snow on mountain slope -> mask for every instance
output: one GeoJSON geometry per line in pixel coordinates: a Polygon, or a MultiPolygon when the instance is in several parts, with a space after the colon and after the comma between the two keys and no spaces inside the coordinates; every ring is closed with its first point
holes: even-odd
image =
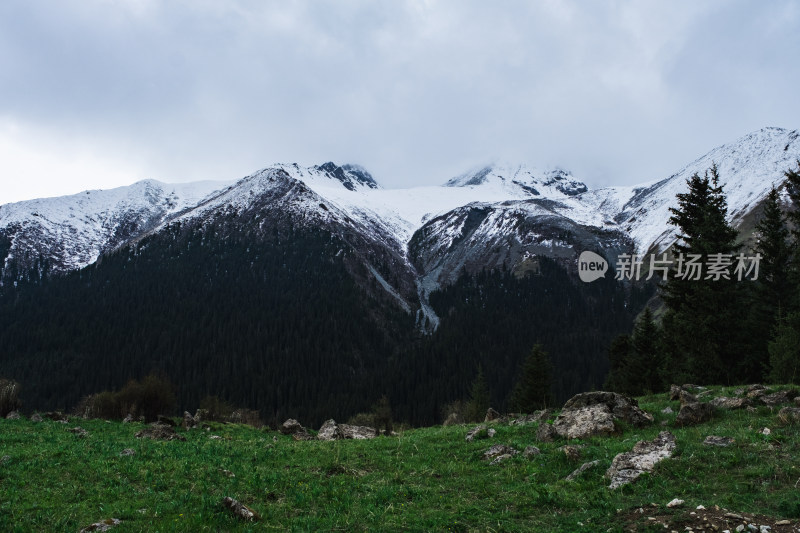
{"type": "Polygon", "coordinates": [[[797,131],[769,127],[749,134],[732,143],[718,147],[699,158],[668,178],[651,184],[637,187],[634,194],[620,212],[617,219],[622,227],[633,239],[638,253],[645,253],[652,248],[660,250],[666,249],[676,241],[676,229],[668,224],[670,215],[669,208],[677,205],[676,195],[688,191],[686,180],[696,173],[702,176],[713,164],[717,165],[728,203],[729,217],[735,226],[762,201],[773,186],[777,188],[784,182],[784,171],[795,167],[800,157],[800,136],[797,131]]]}
{"type": "Polygon", "coordinates": [[[3,265],[15,259],[23,266],[28,266],[39,258],[47,258],[55,271],[72,270],[93,263],[101,253],[108,251],[125,242],[130,237],[155,226],[171,215],[193,207],[212,192],[224,186],[225,182],[200,182],[181,184],[167,184],[152,180],[144,180],[129,186],[106,190],[85,191],[74,195],[25,201],[0,206],[0,231],[8,242],[3,265]]]}

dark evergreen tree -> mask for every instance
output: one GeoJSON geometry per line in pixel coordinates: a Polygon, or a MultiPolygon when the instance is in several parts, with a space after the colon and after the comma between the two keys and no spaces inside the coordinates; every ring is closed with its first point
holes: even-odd
{"type": "Polygon", "coordinates": [[[628,374],[628,366],[632,349],[630,335],[624,334],[616,337],[612,342],[608,351],[609,365],[609,370],[603,387],[607,390],[619,392],[628,392],[628,385],[631,381],[628,374]]]}
{"type": "Polygon", "coordinates": [[[768,345],[775,331],[778,321],[786,312],[790,294],[789,271],[791,252],[788,239],[789,233],[780,207],[778,191],[773,188],[765,199],[763,216],[755,227],[757,242],[753,251],[761,255],[758,281],[749,285],[749,318],[746,325],[750,342],[743,355],[742,366],[742,377],[749,382],[758,382],[762,380],[769,367],[768,345]]]}
{"type": "Polygon", "coordinates": [[[779,320],[774,339],[768,344],[770,369],[767,378],[769,382],[778,384],[791,383],[800,383],[800,312],[794,311],[779,320]]]}
{"type": "Polygon", "coordinates": [[[517,381],[512,392],[510,400],[510,408],[523,413],[531,413],[536,410],[554,406],[552,390],[552,363],[541,345],[535,345],[524,361],[517,381]]]}
{"type": "Polygon", "coordinates": [[[664,332],[664,355],[666,359],[667,379],[674,381],[696,381],[706,383],[732,383],[739,380],[741,352],[745,339],[741,326],[744,303],[734,277],[734,255],[738,248],[736,242],[737,232],[727,222],[727,204],[716,165],[701,178],[697,173],[687,180],[690,191],[677,195],[678,208],[671,208],[670,223],[678,227],[680,233],[673,251],[678,259],[676,268],[669,273],[669,278],[662,286],[662,295],[667,308],[662,324],[664,332]],[[727,262],[729,267],[725,275],[715,275],[707,269],[710,264],[722,264],[727,262]],[[689,261],[692,257],[703,266],[699,274],[689,268],[689,261]]]}
{"type": "Polygon", "coordinates": [[[660,392],[665,387],[662,378],[663,367],[660,343],[660,331],[648,306],[644,311],[638,321],[631,337],[625,335],[617,337],[609,350],[610,370],[606,383],[608,389],[632,395],[660,392]]]}

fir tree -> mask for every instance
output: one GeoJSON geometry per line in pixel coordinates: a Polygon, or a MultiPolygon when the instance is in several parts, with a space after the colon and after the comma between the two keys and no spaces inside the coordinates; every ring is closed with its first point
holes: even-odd
{"type": "Polygon", "coordinates": [[[554,404],[552,392],[552,365],[542,346],[537,344],[526,358],[522,366],[519,379],[515,385],[510,400],[511,408],[524,413],[530,413],[536,410],[550,407],[554,404]]]}
{"type": "Polygon", "coordinates": [[[705,267],[697,277],[687,267],[688,260],[695,255],[703,267],[713,261],[732,261],[738,248],[735,242],[738,233],[727,222],[727,204],[716,165],[701,178],[697,173],[687,180],[689,191],[678,195],[678,208],[671,208],[670,223],[678,227],[680,233],[674,251],[678,258],[677,265],[662,288],[662,295],[667,307],[663,323],[668,374],[666,378],[676,381],[688,380],[709,383],[729,383],[738,380],[740,352],[744,344],[741,324],[744,302],[734,280],[732,264],[728,276],[710,276],[705,267]]]}
{"type": "Polygon", "coordinates": [[[663,389],[662,376],[662,366],[659,337],[660,332],[650,309],[646,307],[636,325],[632,336],[625,335],[617,337],[609,350],[610,372],[605,384],[608,389],[632,395],[639,395],[649,392],[659,392],[663,389]]]}

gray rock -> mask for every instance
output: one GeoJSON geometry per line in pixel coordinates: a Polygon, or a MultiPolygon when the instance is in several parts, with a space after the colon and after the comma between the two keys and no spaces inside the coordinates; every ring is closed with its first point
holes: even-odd
{"type": "Polygon", "coordinates": [[[158,423],[154,423],[134,434],[136,438],[147,438],[155,440],[173,441],[172,440],[186,441],[186,438],[182,435],[176,433],[174,427],[158,423]]]}
{"type": "Polygon", "coordinates": [[[317,435],[317,439],[320,440],[328,441],[340,439],[342,438],[341,431],[339,427],[333,419],[330,419],[324,422],[317,435]]]}
{"type": "Polygon", "coordinates": [[[643,427],[653,422],[653,417],[639,408],[637,400],[618,393],[601,391],[595,391],[578,394],[565,403],[563,410],[573,409],[598,405],[606,405],[611,413],[614,419],[622,420],[636,427],[643,427]]]}
{"type": "Polygon", "coordinates": [[[672,408],[668,406],[662,410],[662,414],[673,414],[674,412],[672,408]]]}
{"type": "Polygon", "coordinates": [[[115,518],[111,518],[94,523],[81,529],[79,533],[105,532],[114,527],[121,524],[121,520],[115,518]]]}
{"type": "Polygon", "coordinates": [[[679,399],[681,406],[688,404],[697,403],[698,401],[697,397],[685,390],[681,390],[679,395],[679,399]]]}
{"type": "Polygon", "coordinates": [[[552,424],[545,422],[541,422],[537,430],[536,436],[536,440],[540,442],[553,442],[557,434],[552,424]]]}
{"type": "Polygon", "coordinates": [[[573,481],[581,475],[588,470],[593,468],[601,462],[599,460],[595,460],[590,462],[585,463],[566,477],[565,480],[570,482],[573,481]]]}
{"type": "Polygon", "coordinates": [[[747,387],[746,396],[752,399],[756,399],[765,394],[767,390],[765,386],[759,384],[755,384],[747,387]]]}
{"type": "Polygon", "coordinates": [[[294,439],[300,441],[309,440],[314,439],[303,426],[295,419],[287,419],[278,430],[285,435],[291,435],[294,439]]]}
{"type": "Polygon", "coordinates": [[[751,404],[750,399],[739,397],[734,398],[721,396],[713,399],[708,403],[717,408],[728,409],[732,410],[745,408],[751,404]]]}
{"type": "Polygon", "coordinates": [[[42,417],[53,421],[60,422],[68,422],[68,416],[63,413],[59,411],[51,411],[49,412],[42,413],[42,417]]]}
{"type": "Polygon", "coordinates": [[[135,420],[132,414],[128,414],[122,421],[122,423],[131,423],[135,421],[135,420]]]}
{"type": "Polygon", "coordinates": [[[502,416],[499,412],[494,409],[490,407],[487,411],[486,413],[484,422],[488,422],[497,420],[501,419],[501,415],[502,416]]]}
{"type": "Polygon", "coordinates": [[[645,472],[651,472],[657,463],[672,456],[676,446],[675,435],[666,431],[660,433],[653,441],[638,441],[632,451],[619,454],[613,459],[612,464],[605,474],[610,480],[609,488],[614,489],[633,481],[645,472]]]}
{"type": "Polygon", "coordinates": [[[78,437],[80,438],[84,438],[88,436],[88,431],[83,428],[79,427],[73,427],[75,428],[71,428],[67,429],[67,431],[74,434],[78,437]]]}
{"type": "Polygon", "coordinates": [[[526,446],[526,447],[523,452],[523,457],[530,459],[530,458],[541,454],[541,452],[539,448],[534,446],[526,446]]]}
{"type": "Polygon", "coordinates": [[[172,427],[176,427],[177,425],[172,418],[162,415],[158,415],[157,418],[157,422],[160,424],[172,427]]]}
{"type": "Polygon", "coordinates": [[[708,403],[694,402],[696,403],[691,403],[683,404],[676,418],[676,423],[680,426],[694,425],[708,421],[712,419],[714,407],[708,403]]]}
{"type": "Polygon", "coordinates": [[[39,413],[35,413],[32,415],[30,420],[33,422],[42,422],[43,418],[42,417],[39,413]]]}
{"type": "Polygon", "coordinates": [[[705,445],[723,447],[729,447],[735,442],[735,438],[710,435],[705,438],[703,444],[705,445]]]}
{"type": "Polygon", "coordinates": [[[797,397],[797,391],[791,390],[786,391],[781,391],[766,395],[759,396],[759,399],[762,403],[768,406],[775,406],[783,404],[792,403],[795,397],[797,397]]]}
{"type": "Polygon", "coordinates": [[[134,456],[136,452],[132,449],[131,448],[127,448],[122,450],[119,454],[120,457],[123,457],[134,456]]]}
{"type": "Polygon", "coordinates": [[[557,451],[562,451],[569,460],[576,461],[580,459],[582,454],[582,446],[565,445],[558,448],[557,451]]]}
{"type": "Polygon", "coordinates": [[[245,521],[256,521],[260,520],[259,514],[247,506],[230,497],[225,497],[222,501],[222,505],[238,518],[245,521]]]}
{"type": "Polygon", "coordinates": [[[614,417],[606,404],[595,404],[574,408],[565,408],[553,423],[553,428],[558,436],[569,439],[582,439],[598,435],[609,435],[615,432],[614,417]]]}
{"type": "Polygon", "coordinates": [[[182,424],[183,428],[188,430],[197,427],[197,424],[193,416],[186,410],[183,415],[183,419],[182,424]]]}
{"type": "Polygon", "coordinates": [[[348,439],[363,440],[376,438],[377,434],[377,430],[375,428],[364,426],[360,426],[345,424],[341,424],[339,427],[343,438],[348,439]]]}
{"type": "Polygon", "coordinates": [[[500,444],[495,444],[489,448],[485,453],[484,451],[483,458],[486,460],[496,460],[491,463],[496,464],[498,458],[505,456],[510,457],[519,453],[518,451],[511,447],[506,445],[500,444]]]}
{"type": "Polygon", "coordinates": [[[7,414],[5,418],[8,420],[15,420],[20,419],[20,414],[16,411],[12,411],[7,414]]]}
{"type": "Polygon", "coordinates": [[[484,423],[473,428],[466,433],[465,439],[467,442],[471,442],[476,439],[489,438],[487,427],[484,423]]]}
{"type": "Polygon", "coordinates": [[[800,407],[783,407],[778,413],[778,418],[780,422],[787,425],[791,425],[800,423],[800,407]]]}

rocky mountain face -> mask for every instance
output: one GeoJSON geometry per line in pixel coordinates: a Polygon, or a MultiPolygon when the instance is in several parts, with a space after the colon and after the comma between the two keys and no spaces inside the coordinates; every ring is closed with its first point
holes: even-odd
{"type": "Polygon", "coordinates": [[[733,222],[742,226],[754,214],[770,188],[782,185],[783,173],[800,159],[799,132],[767,127],[715,149],[665,179],[632,187],[615,187],[593,190],[563,169],[542,170],[521,165],[490,164],[449,180],[443,186],[388,190],[382,188],[363,167],[330,163],[307,168],[296,165],[275,165],[237,181],[169,185],[150,180],[108,191],[88,191],[67,197],[40,199],[0,206],[0,281],[6,285],[22,279],[79,269],[95,262],[103,255],[178,224],[202,228],[221,218],[234,218],[267,234],[285,226],[320,228],[348,245],[338,252],[346,256],[348,269],[360,285],[389,299],[406,312],[427,318],[435,325],[438,319],[426,303],[430,292],[453,283],[460,273],[505,268],[518,273],[536,269],[536,257],[548,256],[574,271],[578,254],[587,248],[602,254],[613,264],[620,253],[657,251],[670,247],[676,234],[667,222],[677,194],[685,190],[687,178],[716,164],[723,179],[733,222]]]}

